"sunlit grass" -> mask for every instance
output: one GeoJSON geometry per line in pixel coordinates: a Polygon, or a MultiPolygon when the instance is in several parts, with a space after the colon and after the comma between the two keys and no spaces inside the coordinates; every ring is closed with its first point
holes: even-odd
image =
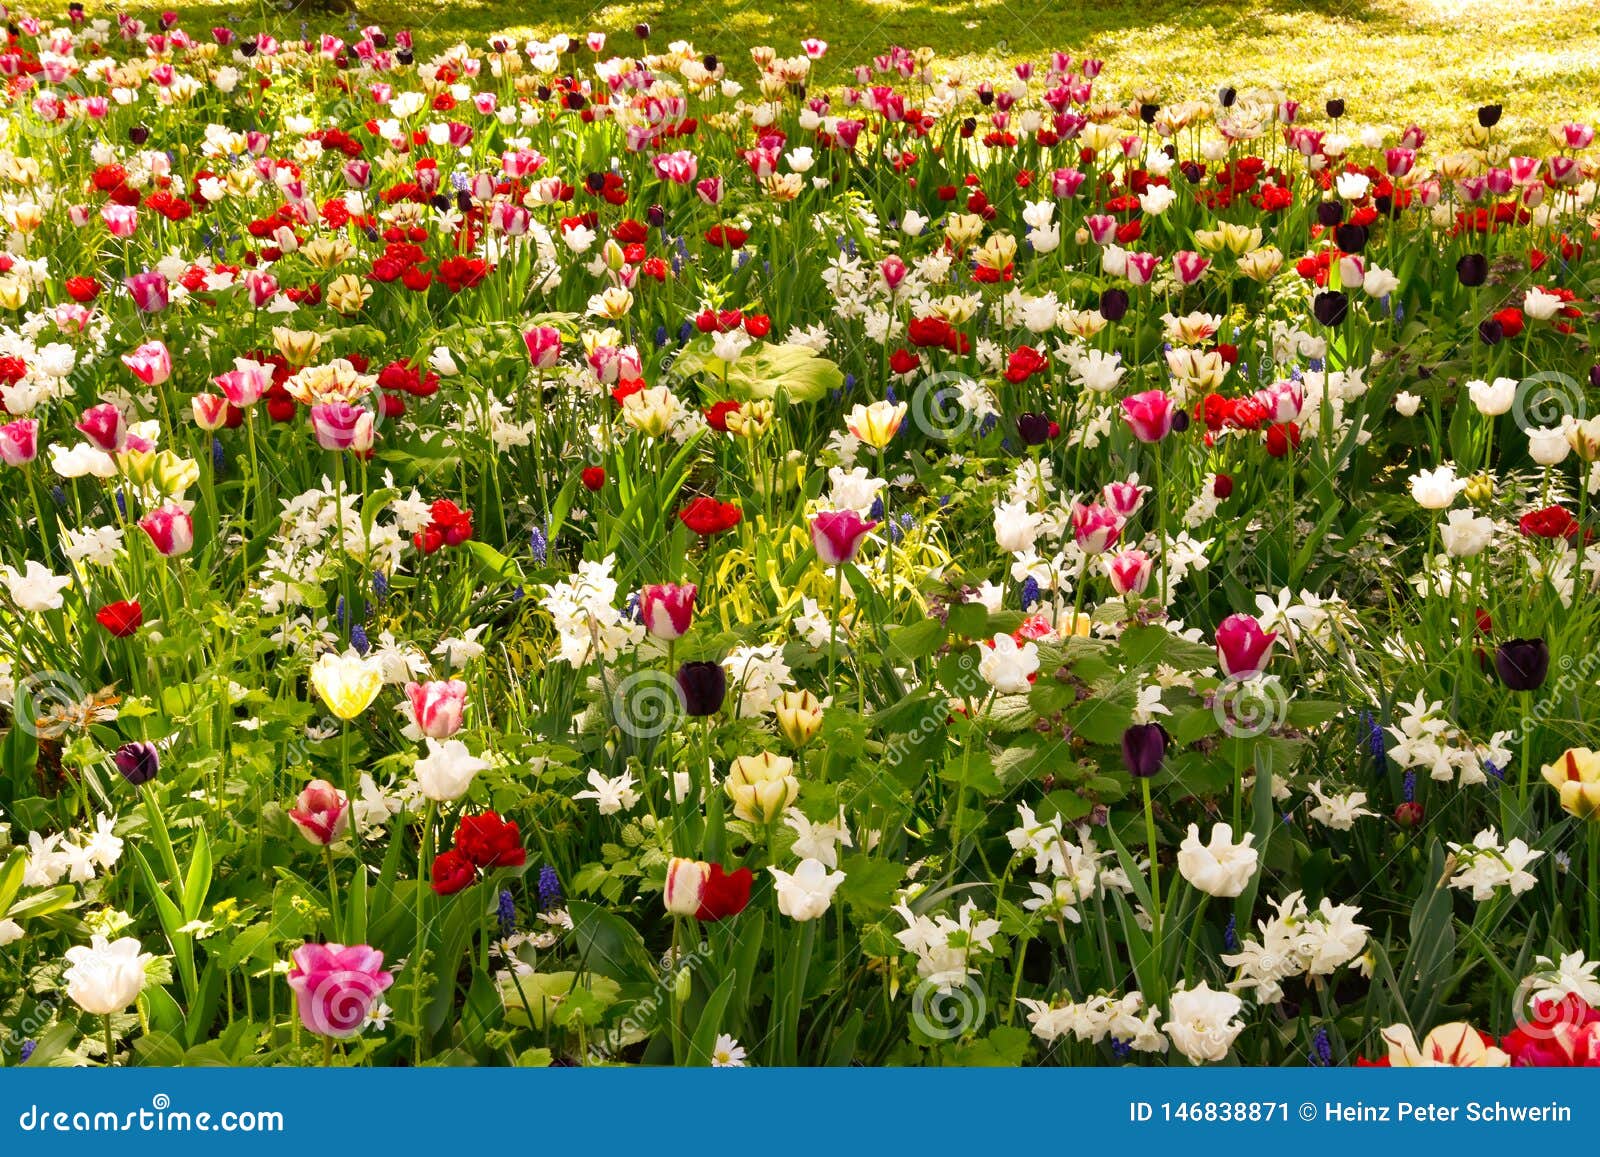
{"type": "MultiPolygon", "coordinates": [[[[891,0],[742,0],[704,4],[588,3],[584,0],[546,0],[538,5],[495,0],[422,3],[374,0],[360,7],[360,20],[415,29],[422,49],[433,50],[461,40],[481,45],[495,32],[520,37],[601,30],[613,36],[613,48],[630,41],[635,23],[649,22],[654,43],[689,39],[701,50],[738,62],[752,45],[768,43],[788,53],[808,34],[833,45],[820,75],[824,83],[891,43],[933,46],[943,58],[994,71],[1054,49],[1109,59],[1100,90],[1110,95],[1154,87],[1165,100],[1197,95],[1226,84],[1280,88],[1313,107],[1340,95],[1358,122],[1398,126],[1413,122],[1444,132],[1470,122],[1478,105],[1495,100],[1506,105],[1505,132],[1530,144],[1558,120],[1600,117],[1600,7],[1592,0],[1362,0],[1307,3],[1291,0],[1238,3],[1177,0],[938,0],[926,4],[891,0]]],[[[267,20],[279,34],[296,35],[303,20],[316,30],[340,25],[345,17],[317,15],[304,3],[288,14],[270,5],[206,1],[172,5],[193,23],[210,24],[234,15],[247,29],[267,20]]]]}

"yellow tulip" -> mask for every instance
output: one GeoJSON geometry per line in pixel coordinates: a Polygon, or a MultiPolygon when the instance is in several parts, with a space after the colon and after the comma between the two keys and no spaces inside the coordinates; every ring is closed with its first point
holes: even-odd
{"type": "Polygon", "coordinates": [[[892,404],[886,401],[877,401],[868,406],[856,405],[846,417],[847,427],[854,436],[873,448],[881,450],[893,439],[906,415],[908,407],[906,403],[892,404]]]}
{"type": "Polygon", "coordinates": [[[774,708],[780,733],[797,749],[804,747],[819,733],[824,716],[819,700],[809,690],[786,691],[780,696],[774,708]]]}
{"type": "Polygon", "coordinates": [[[340,719],[350,721],[358,717],[372,704],[382,687],[382,667],[377,661],[363,658],[352,650],[340,655],[325,653],[317,660],[310,672],[311,683],[328,708],[340,719]]]}
{"type": "Polygon", "coordinates": [[[731,765],[723,787],[732,803],[735,816],[747,822],[765,824],[774,822],[797,797],[799,786],[797,778],[792,774],[793,763],[790,758],[763,751],[758,755],[737,757],[731,765]]]}
{"type": "Polygon", "coordinates": [[[1576,817],[1587,820],[1600,819],[1600,753],[1587,748],[1568,749],[1555,763],[1545,765],[1541,770],[1545,780],[1558,790],[1562,808],[1576,817]]]}

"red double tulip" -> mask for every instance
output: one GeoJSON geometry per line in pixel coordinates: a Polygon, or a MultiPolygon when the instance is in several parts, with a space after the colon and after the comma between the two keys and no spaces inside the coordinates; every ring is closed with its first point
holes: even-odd
{"type": "Polygon", "coordinates": [[[709,496],[700,496],[679,511],[678,517],[687,528],[700,537],[705,538],[730,529],[739,523],[742,517],[741,509],[735,504],[722,502],[709,496]]]}
{"type": "Polygon", "coordinates": [[[137,632],[143,621],[141,604],[137,601],[117,601],[103,606],[95,612],[96,621],[115,638],[128,638],[137,632]]]}

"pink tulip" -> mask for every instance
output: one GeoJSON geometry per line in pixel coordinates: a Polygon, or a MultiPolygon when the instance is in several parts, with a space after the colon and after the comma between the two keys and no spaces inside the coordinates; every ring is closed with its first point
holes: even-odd
{"type": "Polygon", "coordinates": [[[1264,632],[1256,618],[1246,614],[1234,614],[1223,620],[1216,630],[1216,650],[1221,668],[1228,677],[1239,679],[1249,679],[1260,673],[1267,664],[1278,632],[1264,632]]]}
{"type": "Polygon", "coordinates": [[[1560,131],[1566,147],[1576,150],[1586,149],[1593,141],[1596,134],[1591,126],[1582,123],[1570,122],[1560,126],[1560,131]]]}
{"type": "Polygon", "coordinates": [[[658,178],[680,185],[688,185],[696,179],[698,172],[697,157],[687,149],[658,155],[653,158],[653,166],[658,178]]]}
{"type": "Polygon", "coordinates": [[[1116,219],[1110,215],[1096,214],[1088,216],[1085,220],[1085,225],[1093,242],[1099,245],[1104,245],[1110,242],[1115,235],[1117,224],[1116,219]]]}
{"type": "Polygon", "coordinates": [[[102,403],[85,410],[75,427],[106,453],[116,453],[126,445],[128,435],[126,419],[118,407],[110,403],[102,403]]]}
{"type": "Polygon", "coordinates": [[[203,431],[215,431],[225,424],[229,407],[228,399],[219,395],[201,394],[191,398],[191,408],[195,422],[203,431]]]}
{"type": "Polygon", "coordinates": [[[1052,192],[1055,197],[1062,198],[1075,196],[1087,176],[1079,170],[1071,168],[1061,168],[1054,171],[1052,175],[1052,192]]]}
{"type": "Polygon", "coordinates": [[[312,406],[309,415],[315,440],[322,449],[339,452],[348,450],[363,453],[372,448],[375,439],[374,414],[364,407],[346,402],[332,402],[312,406]]]}
{"type": "Polygon", "coordinates": [[[641,588],[639,607],[642,620],[649,634],[656,638],[669,641],[679,638],[690,628],[697,591],[696,584],[650,584],[641,588]]]}
{"type": "Polygon", "coordinates": [[[168,282],[165,276],[158,272],[143,272],[126,278],[125,283],[137,309],[145,313],[153,313],[163,311],[169,304],[168,282]]]}
{"type": "Polygon", "coordinates": [[[1142,549],[1125,549],[1108,559],[1105,565],[1107,575],[1114,590],[1120,595],[1125,596],[1131,593],[1142,593],[1150,580],[1153,564],[1151,557],[1142,549]]]}
{"type": "Polygon", "coordinates": [[[702,202],[709,206],[717,206],[723,198],[723,181],[719,176],[700,179],[695,185],[696,193],[702,202]]]}
{"type": "Polygon", "coordinates": [[[165,557],[181,556],[189,551],[194,543],[194,526],[190,514],[175,503],[168,503],[149,512],[139,523],[158,552],[165,557]]]}
{"type": "Polygon", "coordinates": [[[274,275],[264,271],[248,271],[243,275],[242,280],[253,307],[257,309],[264,308],[272,302],[279,292],[280,284],[274,275]]]}
{"type": "Polygon", "coordinates": [[[901,257],[891,255],[880,263],[880,273],[887,288],[893,293],[903,281],[908,272],[908,268],[901,257]]]}
{"type": "Polygon", "coordinates": [[[121,356],[121,360],[141,383],[151,386],[158,386],[170,379],[173,368],[172,355],[163,342],[157,340],[142,344],[132,351],[121,356]]]}
{"type": "Polygon", "coordinates": [[[552,368],[559,362],[562,351],[562,343],[560,333],[554,327],[540,326],[524,332],[523,338],[528,355],[534,368],[542,370],[552,368]]]}
{"type": "Polygon", "coordinates": [[[1125,420],[1136,438],[1144,443],[1156,443],[1165,438],[1172,428],[1173,416],[1172,401],[1164,391],[1157,389],[1137,394],[1122,400],[1125,420]]]}
{"type": "Polygon", "coordinates": [[[102,219],[111,235],[118,238],[125,239],[134,236],[138,222],[138,213],[135,207],[115,204],[106,204],[101,211],[102,219]]]}
{"type": "Polygon", "coordinates": [[[462,725],[467,689],[466,685],[462,680],[451,679],[423,683],[407,682],[405,689],[414,723],[424,736],[440,740],[448,738],[456,733],[462,725]]]}
{"type": "Polygon", "coordinates": [[[237,408],[244,409],[254,405],[270,389],[272,382],[272,372],[271,367],[246,359],[236,359],[234,369],[215,376],[213,380],[228,402],[237,408]]]}
{"type": "Polygon", "coordinates": [[[353,1037],[361,1032],[381,995],[393,982],[392,974],[382,970],[383,952],[364,945],[354,945],[306,943],[292,953],[293,964],[285,980],[295,995],[300,1020],[308,1031],[316,1035],[341,1039],[353,1037]]]}
{"type": "Polygon", "coordinates": [[[1075,503],[1072,509],[1072,520],[1074,537],[1078,546],[1085,554],[1096,555],[1103,553],[1115,544],[1125,521],[1109,508],[1098,504],[1075,503]]]}
{"type": "Polygon", "coordinates": [[[23,418],[0,425],[0,460],[9,466],[19,467],[29,464],[37,458],[38,446],[37,440],[39,423],[36,419],[23,418]]]}
{"type": "Polygon", "coordinates": [[[294,807],[289,809],[287,814],[310,843],[324,847],[333,843],[349,825],[349,811],[347,798],[326,780],[319,779],[313,781],[299,793],[294,807]]]}
{"type": "Polygon", "coordinates": [[[814,516],[811,523],[812,542],[820,560],[827,566],[834,566],[853,561],[863,540],[877,525],[876,521],[865,520],[853,510],[822,512],[814,516]]]}
{"type": "Polygon", "coordinates": [[[1180,285],[1185,286],[1192,285],[1202,277],[1211,264],[1210,260],[1197,253],[1189,251],[1179,251],[1173,255],[1174,272],[1180,285]]]}
{"type": "Polygon", "coordinates": [[[1128,252],[1126,256],[1125,278],[1136,287],[1150,283],[1161,260],[1156,254],[1141,252],[1128,252]]]}
{"type": "Polygon", "coordinates": [[[1276,424],[1290,423],[1298,420],[1304,407],[1305,389],[1301,383],[1286,380],[1275,383],[1254,395],[1254,400],[1266,410],[1270,421],[1276,424]]]}
{"type": "Polygon", "coordinates": [[[1130,518],[1142,505],[1144,495],[1147,489],[1132,481],[1119,481],[1106,484],[1102,490],[1102,495],[1107,506],[1123,520],[1130,518]]]}
{"type": "Polygon", "coordinates": [[[346,162],[342,168],[342,176],[347,186],[353,189],[365,189],[370,181],[371,167],[369,162],[357,158],[346,162]]]}

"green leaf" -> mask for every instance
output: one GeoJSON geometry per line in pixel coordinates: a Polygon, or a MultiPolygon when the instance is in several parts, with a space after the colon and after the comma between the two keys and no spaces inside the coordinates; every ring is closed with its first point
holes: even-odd
{"type": "Polygon", "coordinates": [[[875,918],[888,910],[892,906],[894,895],[904,875],[904,866],[890,861],[877,859],[864,854],[847,856],[840,864],[846,875],[846,880],[840,885],[839,896],[859,919],[866,920],[875,918]]]}

